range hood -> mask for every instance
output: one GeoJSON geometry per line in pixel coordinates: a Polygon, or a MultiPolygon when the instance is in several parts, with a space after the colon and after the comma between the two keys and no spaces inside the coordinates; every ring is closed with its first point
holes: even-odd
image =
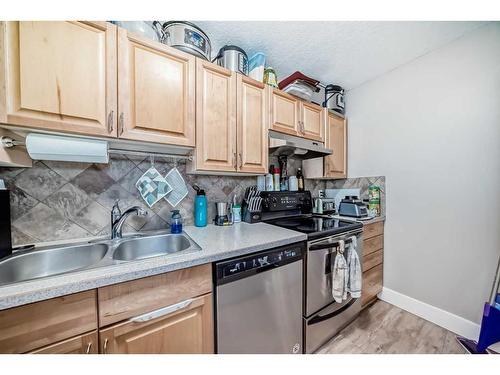
{"type": "Polygon", "coordinates": [[[269,129],[269,154],[274,156],[285,155],[289,157],[300,159],[309,159],[323,157],[332,154],[332,150],[325,148],[323,143],[285,134],[279,133],[269,129]]]}

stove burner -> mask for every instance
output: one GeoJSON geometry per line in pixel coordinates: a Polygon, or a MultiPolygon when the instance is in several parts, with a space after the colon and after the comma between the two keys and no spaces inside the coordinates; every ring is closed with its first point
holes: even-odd
{"type": "Polygon", "coordinates": [[[287,227],[297,227],[301,225],[301,223],[300,221],[292,220],[279,220],[273,223],[275,224],[275,225],[287,227]]]}

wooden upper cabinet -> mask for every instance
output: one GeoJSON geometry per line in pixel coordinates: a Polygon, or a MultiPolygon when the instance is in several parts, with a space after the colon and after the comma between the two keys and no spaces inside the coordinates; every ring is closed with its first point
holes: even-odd
{"type": "Polygon", "coordinates": [[[324,169],[325,177],[338,178],[347,178],[347,124],[346,119],[331,113],[328,113],[326,127],[326,144],[327,148],[332,149],[333,153],[325,158],[324,169]]]}
{"type": "Polygon", "coordinates": [[[237,123],[237,129],[238,171],[253,173],[266,173],[268,169],[268,137],[267,133],[268,125],[268,91],[263,83],[262,83],[237,73],[237,112],[238,116],[237,123]]]}
{"type": "Polygon", "coordinates": [[[270,129],[280,132],[295,135],[299,135],[299,120],[300,122],[299,114],[300,110],[299,105],[299,100],[293,96],[277,89],[271,89],[270,97],[271,113],[270,129]]]}
{"type": "Polygon", "coordinates": [[[65,132],[104,136],[116,136],[116,92],[117,84],[116,63],[116,26],[105,22],[53,22],[2,22],[0,33],[0,76],[0,122],[16,125],[65,132]]]}
{"type": "Polygon", "coordinates": [[[301,124],[299,128],[300,134],[302,137],[323,142],[324,140],[324,134],[325,122],[326,110],[319,106],[318,105],[306,102],[301,102],[301,124]]]}
{"type": "Polygon", "coordinates": [[[124,29],[118,28],[118,89],[119,129],[118,134],[120,138],[186,146],[195,146],[195,80],[196,58],[166,45],[150,40],[138,37],[124,29]]]}
{"type": "Polygon", "coordinates": [[[236,170],[236,74],[224,68],[201,59],[197,59],[196,88],[196,145],[195,156],[196,170],[215,171],[225,171],[232,172],[236,170]]]}
{"type": "Polygon", "coordinates": [[[98,354],[98,334],[96,330],[92,332],[87,334],[77,336],[42,348],[29,352],[29,354],[98,354]]]}
{"type": "Polygon", "coordinates": [[[162,309],[119,323],[100,331],[100,352],[104,354],[206,354],[213,353],[214,347],[212,301],[213,295],[210,293],[203,296],[186,300],[174,305],[166,306],[162,309]]]}

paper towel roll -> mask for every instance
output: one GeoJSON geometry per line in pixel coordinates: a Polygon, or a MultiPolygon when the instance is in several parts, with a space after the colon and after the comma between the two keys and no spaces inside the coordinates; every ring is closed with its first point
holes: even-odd
{"type": "Polygon", "coordinates": [[[96,163],[109,163],[108,146],[108,142],[103,140],[96,140],[83,138],[59,136],[44,134],[29,133],[25,141],[27,150],[30,157],[35,160],[73,161],[77,162],[96,163]]]}

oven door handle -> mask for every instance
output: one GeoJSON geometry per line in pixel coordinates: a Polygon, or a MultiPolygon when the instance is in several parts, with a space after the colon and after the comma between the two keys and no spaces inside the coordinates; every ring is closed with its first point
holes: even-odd
{"type": "Polygon", "coordinates": [[[316,324],[329,319],[342,313],[355,303],[357,300],[356,298],[352,298],[349,302],[337,310],[334,311],[328,314],[322,316],[318,315],[309,320],[307,324],[310,325],[316,324]]]}
{"type": "Polygon", "coordinates": [[[337,247],[339,244],[339,242],[327,242],[329,243],[325,243],[319,244],[311,245],[308,250],[311,251],[315,251],[329,249],[337,247]]]}

